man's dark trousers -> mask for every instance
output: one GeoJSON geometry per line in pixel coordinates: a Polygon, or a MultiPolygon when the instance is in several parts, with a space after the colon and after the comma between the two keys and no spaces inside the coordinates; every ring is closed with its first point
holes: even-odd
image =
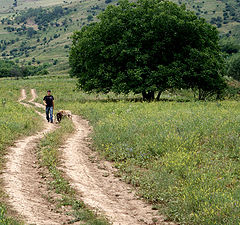
{"type": "Polygon", "coordinates": [[[49,122],[53,123],[53,107],[46,107],[46,118],[48,121],[49,122]],[[50,113],[50,118],[49,116],[50,113]]]}

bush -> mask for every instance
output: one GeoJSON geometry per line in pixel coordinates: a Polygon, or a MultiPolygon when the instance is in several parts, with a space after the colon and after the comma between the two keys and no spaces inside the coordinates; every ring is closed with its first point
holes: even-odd
{"type": "Polygon", "coordinates": [[[237,55],[236,55],[229,61],[228,66],[228,76],[229,76],[239,81],[240,81],[240,54],[239,54],[237,55]]]}
{"type": "Polygon", "coordinates": [[[221,44],[221,48],[222,52],[224,52],[228,54],[233,54],[238,53],[238,52],[240,48],[240,46],[231,41],[227,41],[227,42],[221,44]]]}
{"type": "Polygon", "coordinates": [[[87,19],[88,21],[89,22],[93,20],[93,16],[92,15],[88,15],[87,19]]]}
{"type": "MultiPolygon", "coordinates": [[[[21,66],[23,67],[18,66],[15,62],[7,60],[0,60],[0,77],[24,77],[37,75],[48,74],[48,71],[45,69],[50,65],[46,64],[37,66],[31,66],[31,61],[30,63],[29,61],[27,66],[21,66]]],[[[32,62],[35,62],[35,58],[33,58],[32,62]]]]}

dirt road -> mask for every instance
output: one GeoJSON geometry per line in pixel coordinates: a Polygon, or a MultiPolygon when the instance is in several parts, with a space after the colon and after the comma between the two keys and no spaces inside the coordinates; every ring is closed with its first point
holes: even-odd
{"type": "Polygon", "coordinates": [[[131,186],[124,183],[114,176],[114,170],[110,162],[102,161],[93,163],[92,157],[96,154],[88,147],[89,145],[87,139],[91,131],[89,127],[88,122],[75,115],[73,116],[73,120],[76,130],[75,134],[67,140],[66,145],[62,147],[63,157],[64,171],[71,179],[71,183],[75,189],[81,192],[83,201],[90,206],[105,214],[109,220],[115,225],[127,225],[150,224],[168,224],[163,222],[163,217],[158,216],[156,211],[152,210],[152,207],[137,198],[132,190],[131,186]],[[159,223],[152,223],[157,220],[159,223]]]}
{"type": "MultiPolygon", "coordinates": [[[[164,221],[163,217],[158,215],[157,211],[152,210],[151,205],[147,204],[143,201],[137,198],[131,186],[124,183],[114,176],[115,170],[109,162],[105,161],[95,161],[91,159],[97,155],[89,147],[88,139],[91,129],[87,121],[76,115],[73,115],[73,121],[75,128],[75,132],[59,150],[62,152],[62,162],[63,168],[61,168],[68,178],[73,187],[81,194],[81,199],[89,206],[98,212],[106,216],[113,225],[120,225],[171,224],[164,221]]],[[[23,217],[28,224],[47,225],[61,224],[68,219],[63,215],[54,213],[50,204],[45,199],[41,197],[47,190],[45,185],[34,162],[37,162],[35,149],[37,144],[45,134],[56,129],[56,125],[54,125],[44,122],[44,131],[17,141],[14,147],[10,148],[7,158],[7,162],[6,169],[3,175],[6,191],[9,196],[9,203],[16,212],[23,217]]],[[[38,107],[43,107],[41,104],[33,102],[37,96],[36,92],[33,88],[31,91],[32,98],[29,102],[34,104],[38,107]]],[[[20,101],[26,100],[26,93],[23,89],[20,101]]]]}
{"type": "MultiPolygon", "coordinates": [[[[7,159],[6,168],[3,174],[3,179],[5,186],[5,190],[9,197],[9,203],[14,211],[21,217],[29,224],[46,225],[55,225],[63,224],[66,218],[57,213],[54,212],[52,207],[47,200],[42,197],[43,195],[47,193],[47,188],[45,183],[42,177],[41,177],[39,169],[37,165],[36,150],[37,144],[43,136],[57,128],[54,125],[44,122],[44,130],[33,135],[22,139],[16,142],[14,146],[10,148],[8,152],[7,159]]],[[[22,90],[21,95],[20,102],[26,99],[26,94],[25,90],[22,90]]],[[[21,103],[26,106],[26,103],[21,103]]]]}

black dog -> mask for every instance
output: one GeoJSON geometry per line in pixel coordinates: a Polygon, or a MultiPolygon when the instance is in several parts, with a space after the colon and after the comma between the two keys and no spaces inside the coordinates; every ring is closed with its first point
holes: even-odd
{"type": "Polygon", "coordinates": [[[58,112],[57,115],[57,119],[58,123],[60,123],[62,119],[63,116],[61,112],[58,112]]]}
{"type": "Polygon", "coordinates": [[[72,115],[71,111],[67,110],[60,110],[57,114],[57,120],[59,124],[64,117],[67,118],[72,119],[72,115]]]}

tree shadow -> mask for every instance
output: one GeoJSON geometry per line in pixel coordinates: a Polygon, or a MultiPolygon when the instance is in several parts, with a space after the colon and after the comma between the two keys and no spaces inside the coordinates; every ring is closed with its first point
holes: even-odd
{"type": "Polygon", "coordinates": [[[188,99],[174,99],[162,98],[158,100],[148,101],[142,99],[144,98],[140,97],[131,97],[133,98],[126,97],[118,98],[120,97],[116,98],[111,98],[103,99],[99,98],[93,99],[80,99],[79,102],[82,103],[112,103],[125,102],[129,103],[130,102],[136,103],[137,102],[142,102],[140,103],[149,102],[149,103],[156,102],[182,102],[182,103],[186,102],[190,102],[190,100],[188,99]]]}

